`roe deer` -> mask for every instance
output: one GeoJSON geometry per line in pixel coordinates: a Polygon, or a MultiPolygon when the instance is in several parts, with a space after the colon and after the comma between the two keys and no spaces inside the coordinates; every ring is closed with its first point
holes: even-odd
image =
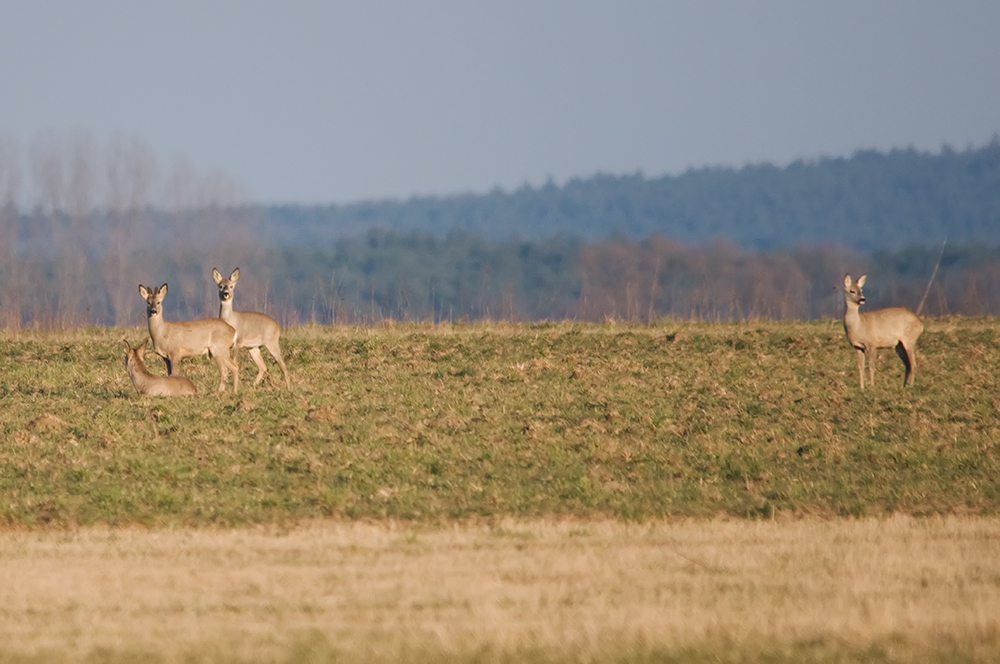
{"type": "Polygon", "coordinates": [[[259,384],[267,370],[259,346],[267,348],[282,370],[286,386],[290,388],[290,383],[286,367],[281,355],[279,344],[280,329],[276,321],[263,313],[253,312],[239,312],[233,310],[234,289],[239,279],[239,268],[235,269],[227,280],[217,269],[213,268],[212,276],[219,288],[220,308],[219,318],[237,330],[237,342],[232,357],[236,361],[239,348],[247,348],[258,369],[254,385],[259,384]]]}
{"type": "Polygon", "coordinates": [[[197,394],[197,388],[190,380],[182,376],[168,376],[164,377],[153,375],[147,368],[144,361],[144,355],[148,341],[144,340],[140,346],[132,348],[127,340],[123,340],[126,346],[126,366],[130,379],[140,395],[157,396],[184,396],[197,394]]]}
{"type": "Polygon", "coordinates": [[[904,386],[912,385],[916,368],[915,355],[916,342],[923,330],[923,324],[917,316],[906,308],[889,308],[859,314],[859,307],[866,301],[862,289],[867,275],[862,275],[854,284],[849,274],[844,279],[845,308],[844,325],[849,343],[857,350],[860,386],[864,390],[864,366],[867,358],[871,385],[874,386],[875,361],[878,347],[894,347],[905,366],[904,386]]]}
{"type": "Polygon", "coordinates": [[[236,343],[236,331],[223,321],[216,319],[203,319],[181,322],[165,322],[162,313],[162,301],[167,292],[167,283],[153,292],[139,284],[139,293],[146,301],[149,333],[153,343],[153,351],[165,358],[168,375],[173,375],[179,368],[181,359],[207,354],[218,366],[221,377],[219,391],[224,391],[229,368],[234,371],[233,390],[237,393],[239,383],[237,366],[230,357],[229,351],[236,343]]]}

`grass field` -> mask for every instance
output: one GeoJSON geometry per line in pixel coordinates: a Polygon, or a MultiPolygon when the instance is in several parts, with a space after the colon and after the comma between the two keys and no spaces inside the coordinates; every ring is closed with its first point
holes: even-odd
{"type": "Polygon", "coordinates": [[[431,529],[398,522],[314,522],[291,529],[92,529],[0,534],[0,661],[7,662],[503,662],[993,662],[1000,658],[1000,520],[987,518],[894,518],[886,520],[702,521],[624,523],[607,521],[502,521],[491,526],[467,524],[431,529]]]}
{"type": "MultiPolygon", "coordinates": [[[[999,324],[987,319],[928,320],[918,350],[916,386],[902,389],[902,364],[891,351],[883,351],[874,389],[858,390],[855,356],[839,323],[664,324],[653,326],[555,324],[543,325],[394,326],[374,329],[305,327],[286,331],[283,344],[294,386],[286,391],[274,367],[260,387],[252,387],[252,363],[243,355],[243,390],[217,394],[218,371],[205,357],[186,361],[182,368],[203,392],[193,399],[138,398],[125,373],[122,336],[140,342],[145,330],[96,329],[58,334],[24,334],[0,342],[0,397],[4,410],[0,518],[12,524],[242,524],[323,517],[396,518],[425,522],[460,518],[567,516],[636,519],[719,515],[769,518],[776,512],[849,516],[899,514],[996,514],[1000,505],[1000,437],[999,324]]],[[[150,369],[162,374],[163,363],[153,355],[150,369]]]]}
{"type": "MultiPolygon", "coordinates": [[[[842,594],[836,585],[803,595],[823,616],[854,615],[820,630],[818,617],[804,629],[764,628],[760,611],[787,626],[811,570],[835,579],[848,572],[809,544],[793,569],[780,543],[775,565],[787,575],[787,597],[764,592],[742,618],[706,619],[712,612],[675,602],[672,609],[703,616],[686,638],[687,626],[622,632],[648,601],[621,596],[622,614],[608,614],[614,583],[590,592],[586,564],[563,579],[599,597],[590,621],[612,620],[605,632],[578,634],[573,616],[494,635],[489,624],[466,623],[434,640],[423,631],[385,628],[411,605],[403,593],[386,615],[357,608],[357,644],[336,629],[300,632],[297,641],[275,636],[269,661],[354,656],[376,660],[364,638],[391,644],[395,658],[477,661],[619,661],[756,661],[765,656],[776,661],[900,661],[926,647],[941,661],[968,661],[999,652],[994,603],[1000,591],[998,564],[962,557],[970,542],[998,551],[1000,392],[995,370],[1000,362],[1000,322],[988,318],[927,319],[918,347],[916,386],[902,389],[902,365],[891,350],[882,351],[874,388],[859,391],[855,358],[839,321],[707,323],[391,325],[373,328],[307,326],[284,331],[282,346],[293,382],[287,391],[273,362],[267,380],[255,389],[249,356],[244,355],[241,393],[215,393],[219,375],[206,357],[186,361],[181,369],[202,391],[196,398],[138,398],[125,373],[123,336],[138,344],[146,329],[95,329],[0,336],[0,519],[7,524],[6,547],[24,537],[57,551],[78,539],[115,537],[240,538],[263,528],[297,533],[301,524],[325,524],[349,541],[368,526],[380,532],[406,531],[453,555],[458,569],[467,547],[493,549],[503,562],[521,550],[490,543],[568,541],[599,569],[629,567],[635,553],[618,542],[687,527],[739,558],[738,529],[801,540],[823,531],[829,545],[848,541],[847,562],[861,555],[871,534],[855,538],[851,527],[890,533],[899,519],[916,526],[881,555],[903,559],[936,528],[966,527],[971,535],[951,538],[953,552],[926,567],[952,591],[935,616],[878,622],[876,614],[909,616],[906,601],[874,610],[861,592],[842,594]],[[549,534],[549,524],[571,524],[586,537],[549,534]],[[498,532],[523,532],[529,536],[495,537],[498,532]],[[398,639],[379,638],[379,624],[398,639]]],[[[76,611],[61,612],[49,630],[31,627],[31,602],[15,603],[5,622],[41,630],[0,661],[32,661],[50,634],[54,661],[71,656],[111,659],[158,649],[138,638],[74,646],[59,636],[76,611]]],[[[708,594],[748,593],[761,570],[751,565],[708,594]]],[[[924,569],[917,559],[882,574],[907,587],[924,569]]],[[[237,634],[260,619],[236,598],[230,631],[237,634]]],[[[685,563],[690,571],[715,569],[698,554],[685,563]]],[[[163,374],[162,361],[147,355],[152,372],[163,374]]],[[[219,650],[211,661],[247,661],[243,654],[226,659],[219,650]]],[[[546,562],[525,578],[546,577],[546,562]]],[[[483,600],[475,596],[456,601],[461,608],[483,600]]],[[[68,606],[91,606],[77,597],[68,606]]]]}

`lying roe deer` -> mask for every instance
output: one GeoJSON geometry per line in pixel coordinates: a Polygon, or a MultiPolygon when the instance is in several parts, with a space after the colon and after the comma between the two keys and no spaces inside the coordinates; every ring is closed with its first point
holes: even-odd
{"type": "Polygon", "coordinates": [[[917,316],[906,308],[890,308],[863,313],[859,313],[859,307],[866,301],[862,289],[867,275],[863,275],[853,284],[849,274],[844,279],[845,308],[844,325],[849,343],[857,350],[860,385],[864,390],[864,366],[867,358],[871,385],[874,386],[875,359],[878,348],[893,346],[905,365],[904,386],[912,385],[916,368],[915,355],[916,342],[923,330],[923,324],[917,316]]]}
{"type": "Polygon", "coordinates": [[[168,376],[164,377],[153,375],[147,368],[144,361],[144,356],[148,340],[144,340],[140,346],[133,348],[128,341],[123,339],[126,347],[126,366],[130,379],[140,395],[145,396],[176,396],[197,395],[197,388],[188,378],[181,376],[168,376]]]}
{"type": "Polygon", "coordinates": [[[227,280],[217,269],[213,268],[213,278],[219,288],[220,308],[219,318],[237,330],[237,341],[233,356],[235,362],[239,348],[247,348],[258,369],[254,385],[259,384],[267,370],[259,347],[264,346],[277,362],[283,373],[286,387],[290,387],[290,382],[286,367],[281,355],[279,343],[280,329],[276,321],[263,313],[253,312],[239,312],[233,310],[234,290],[240,275],[239,268],[235,269],[227,280]]]}
{"type": "Polygon", "coordinates": [[[164,284],[153,292],[139,284],[139,293],[146,301],[149,333],[153,343],[153,351],[165,358],[168,375],[172,375],[178,370],[182,359],[207,354],[218,366],[221,377],[219,391],[224,391],[229,369],[234,370],[233,389],[237,393],[239,383],[238,368],[229,355],[229,351],[236,343],[236,331],[222,320],[217,319],[203,319],[181,322],[165,322],[162,313],[162,301],[167,292],[167,284],[164,284]]]}

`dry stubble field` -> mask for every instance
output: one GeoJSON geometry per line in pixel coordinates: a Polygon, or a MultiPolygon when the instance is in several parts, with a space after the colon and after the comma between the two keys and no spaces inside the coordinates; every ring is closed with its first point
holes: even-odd
{"type": "Polygon", "coordinates": [[[991,661],[1000,657],[1000,491],[998,485],[997,323],[991,319],[927,320],[915,390],[903,390],[896,356],[883,352],[875,390],[857,391],[855,361],[837,322],[736,324],[387,326],[382,328],[297,328],[283,337],[294,389],[286,392],[275,374],[255,389],[246,356],[241,394],[212,394],[214,367],[204,360],[184,363],[202,394],[191,400],[139,399],[124,376],[122,335],[139,342],[143,330],[86,330],[51,334],[25,333],[0,340],[0,400],[3,406],[0,489],[0,662],[95,661],[991,661]]]}
{"type": "Polygon", "coordinates": [[[606,521],[504,521],[490,526],[467,524],[428,529],[398,523],[312,522],[285,531],[272,528],[155,530],[91,528],[69,532],[5,533],[0,539],[0,612],[6,645],[0,661],[412,661],[996,661],[1000,610],[1000,522],[994,519],[900,517],[886,520],[693,521],[634,524],[606,521]]]}

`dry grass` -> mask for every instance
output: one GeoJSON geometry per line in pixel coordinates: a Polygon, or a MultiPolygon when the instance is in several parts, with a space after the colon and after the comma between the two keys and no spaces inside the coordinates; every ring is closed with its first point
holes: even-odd
{"type": "Polygon", "coordinates": [[[1000,520],[989,518],[898,518],[882,520],[695,521],[630,524],[608,521],[508,521],[437,528],[401,524],[319,521],[288,530],[267,527],[239,530],[188,529],[162,530],[89,528],[69,531],[7,531],[0,541],[0,662],[87,661],[505,661],[898,661],[988,661],[1000,653],[1000,520]]]}

